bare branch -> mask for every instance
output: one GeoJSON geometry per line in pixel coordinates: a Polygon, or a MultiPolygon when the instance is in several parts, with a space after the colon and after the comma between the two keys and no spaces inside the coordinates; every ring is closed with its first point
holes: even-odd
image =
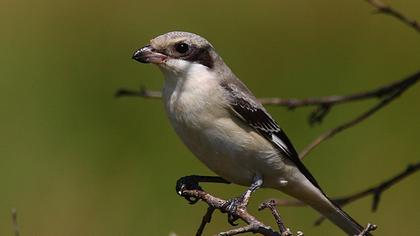
{"type": "Polygon", "coordinates": [[[307,154],[324,141],[334,136],[338,133],[355,125],[363,121],[372,115],[379,110],[387,105],[398,97],[410,87],[420,80],[420,71],[416,73],[401,81],[388,86],[387,92],[383,93],[384,90],[375,90],[378,91],[382,91],[377,93],[381,97],[381,101],[365,112],[351,120],[344,123],[334,128],[327,131],[319,136],[302,150],[300,154],[300,158],[303,159],[307,154]]]}
{"type": "Polygon", "coordinates": [[[260,226],[250,224],[248,225],[234,229],[232,229],[228,231],[219,233],[218,235],[220,236],[224,236],[237,235],[249,232],[256,233],[258,232],[256,231],[259,227],[260,226]]]}
{"type": "Polygon", "coordinates": [[[265,202],[264,202],[259,206],[258,210],[260,210],[260,211],[264,209],[269,208],[269,209],[274,217],[279,228],[280,232],[282,236],[291,236],[293,235],[289,228],[286,227],[277,209],[276,208],[276,203],[274,200],[270,200],[265,202]]]}
{"type": "Polygon", "coordinates": [[[315,110],[311,112],[309,119],[310,124],[320,123],[323,119],[326,116],[333,106],[341,104],[374,98],[383,98],[392,94],[399,90],[408,84],[411,85],[418,81],[419,71],[416,78],[408,78],[385,85],[368,91],[356,93],[348,95],[337,95],[322,97],[317,97],[300,99],[290,98],[292,99],[274,98],[260,98],[259,101],[263,104],[267,105],[271,105],[284,106],[290,109],[309,106],[318,106],[315,110]]]}
{"type": "Polygon", "coordinates": [[[385,181],[376,186],[370,188],[355,194],[337,199],[337,203],[340,205],[345,205],[355,201],[359,199],[369,195],[373,195],[372,207],[371,209],[374,213],[377,209],[380,201],[381,194],[385,191],[405,178],[411,175],[420,170],[420,162],[414,164],[408,165],[404,171],[385,181]]]}
{"type": "Polygon", "coordinates": [[[378,12],[384,14],[389,15],[395,18],[414,29],[415,30],[419,33],[420,33],[420,27],[419,23],[415,20],[414,19],[410,19],[390,6],[386,4],[379,0],[366,0],[367,2],[377,9],[378,12]]]}
{"type": "MultiPolygon", "coordinates": [[[[240,227],[236,229],[220,233],[218,235],[234,235],[243,233],[248,232],[259,233],[263,235],[270,236],[282,236],[277,232],[273,231],[270,227],[264,224],[246,210],[246,208],[238,207],[235,213],[239,219],[243,220],[247,225],[243,227],[240,227]]],[[[222,212],[228,212],[228,206],[227,201],[220,198],[215,197],[204,191],[199,189],[193,190],[187,190],[183,189],[181,194],[182,196],[200,199],[206,202],[210,207],[214,209],[218,209],[222,212]]]]}
{"type": "Polygon", "coordinates": [[[204,216],[203,215],[202,221],[199,227],[199,228],[196,233],[196,236],[201,236],[203,232],[206,225],[211,222],[212,215],[216,209],[210,206],[209,206],[204,216]]]}
{"type": "Polygon", "coordinates": [[[274,105],[285,106],[291,109],[308,106],[318,106],[320,105],[331,106],[339,104],[363,100],[373,98],[380,98],[388,94],[393,92],[404,84],[407,84],[406,79],[398,81],[367,91],[346,95],[337,95],[322,97],[314,97],[310,98],[298,99],[290,98],[292,99],[274,98],[260,98],[259,101],[264,104],[269,105],[274,105]]]}

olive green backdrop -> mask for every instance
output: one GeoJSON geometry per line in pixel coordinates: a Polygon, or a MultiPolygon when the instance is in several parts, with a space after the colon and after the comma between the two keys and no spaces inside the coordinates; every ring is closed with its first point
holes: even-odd
{"type": "MultiPolygon", "coordinates": [[[[22,236],[97,236],[166,235],[174,231],[180,236],[193,235],[206,208],[203,202],[192,207],[174,193],[174,183],[180,176],[191,174],[212,174],[182,144],[169,126],[160,101],[135,98],[114,99],[113,95],[118,88],[138,88],[141,83],[152,89],[161,89],[163,80],[160,72],[153,66],[140,64],[130,59],[134,50],[148,43],[151,38],[167,31],[180,30],[195,32],[209,39],[238,76],[259,96],[302,97],[352,93],[369,89],[404,77],[420,69],[420,34],[388,16],[372,14],[373,8],[363,1],[189,1],[97,0],[89,1],[39,0],[0,0],[0,236],[13,235],[10,210],[15,207],[18,211],[22,236]]],[[[407,164],[420,160],[420,85],[416,85],[395,102],[361,124],[326,142],[308,156],[305,162],[329,195],[334,196],[351,193],[377,183],[405,168],[407,164]]],[[[380,226],[376,235],[420,235],[420,179],[417,173],[384,194],[378,213],[370,213],[370,199],[366,198],[344,208],[361,223],[373,222],[380,226]]],[[[277,107],[268,108],[286,131],[299,150],[320,133],[354,116],[374,103],[369,101],[335,107],[322,125],[311,128],[307,123],[308,108],[291,111],[277,107]]],[[[302,230],[308,235],[337,235],[340,231],[327,221],[320,227],[312,226],[317,214],[310,208],[282,208],[281,212],[288,226],[295,230],[302,230]]],[[[270,197],[285,197],[280,192],[261,190],[252,199],[250,210],[267,223],[275,225],[269,212],[256,212],[257,204],[270,197]]],[[[415,0],[388,1],[407,15],[420,19],[420,2],[415,0]]],[[[207,189],[220,196],[228,198],[239,195],[245,188],[233,185],[225,186],[206,185],[207,189]]],[[[229,228],[225,216],[215,213],[214,222],[206,229],[206,236],[229,228]]]]}

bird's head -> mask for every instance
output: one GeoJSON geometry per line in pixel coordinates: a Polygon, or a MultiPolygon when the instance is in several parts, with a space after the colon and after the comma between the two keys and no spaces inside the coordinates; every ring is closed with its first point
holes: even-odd
{"type": "Polygon", "coordinates": [[[200,36],[192,33],[185,32],[174,31],[159,36],[151,40],[149,45],[147,45],[137,50],[133,55],[133,59],[134,59],[142,63],[152,63],[157,65],[164,73],[177,74],[187,73],[196,67],[205,67],[205,69],[212,70],[215,66],[216,63],[220,63],[222,61],[215,51],[212,45],[207,40],[200,36]]]}

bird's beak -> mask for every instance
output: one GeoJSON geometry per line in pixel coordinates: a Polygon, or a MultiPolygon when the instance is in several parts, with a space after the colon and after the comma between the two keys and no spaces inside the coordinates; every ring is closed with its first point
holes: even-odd
{"type": "Polygon", "coordinates": [[[167,58],[167,56],[158,52],[150,45],[147,45],[142,48],[138,49],[133,55],[132,57],[133,59],[142,63],[148,63],[159,64],[164,63],[167,58]]]}

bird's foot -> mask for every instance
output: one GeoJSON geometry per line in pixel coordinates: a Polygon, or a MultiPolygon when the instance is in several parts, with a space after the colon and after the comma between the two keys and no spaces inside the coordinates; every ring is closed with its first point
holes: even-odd
{"type": "Polygon", "coordinates": [[[197,198],[185,195],[184,192],[186,190],[202,190],[201,185],[200,187],[199,182],[195,175],[189,175],[191,176],[186,176],[179,179],[176,184],[176,190],[177,194],[185,198],[189,203],[190,204],[194,204],[198,202],[200,200],[197,198]]]}
{"type": "Polygon", "coordinates": [[[233,198],[229,200],[224,204],[222,212],[227,213],[228,217],[228,222],[233,226],[239,225],[236,223],[235,222],[239,219],[238,214],[238,210],[246,210],[247,205],[244,200],[244,198],[242,195],[241,197],[233,198]]]}

